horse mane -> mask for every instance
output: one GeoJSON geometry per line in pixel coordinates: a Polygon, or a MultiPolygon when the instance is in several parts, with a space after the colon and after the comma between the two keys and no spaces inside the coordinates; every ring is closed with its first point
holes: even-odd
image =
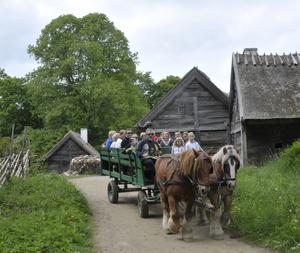
{"type": "Polygon", "coordinates": [[[181,175],[186,176],[194,176],[199,173],[197,172],[199,171],[194,171],[194,165],[196,161],[196,157],[197,159],[195,152],[199,152],[199,156],[204,152],[198,151],[188,150],[183,152],[182,151],[180,158],[180,166],[179,171],[181,175]]]}
{"type": "Polygon", "coordinates": [[[230,156],[231,156],[235,157],[240,163],[240,157],[236,150],[235,150],[233,145],[226,145],[222,147],[221,147],[219,151],[214,155],[213,154],[212,159],[213,163],[220,162],[221,162],[223,168],[224,163],[227,161],[230,156]],[[225,155],[224,153],[224,149],[226,150],[225,155]]]}

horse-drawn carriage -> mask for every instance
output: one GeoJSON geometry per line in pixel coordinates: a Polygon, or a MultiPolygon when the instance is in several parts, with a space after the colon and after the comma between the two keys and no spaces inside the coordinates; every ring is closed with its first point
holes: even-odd
{"type": "MultiPolygon", "coordinates": [[[[147,218],[149,213],[149,205],[159,203],[160,200],[159,191],[155,185],[154,181],[154,177],[147,177],[140,158],[138,158],[134,152],[129,153],[125,153],[123,149],[109,148],[103,148],[100,150],[101,166],[101,175],[105,175],[112,178],[107,187],[108,200],[114,204],[118,203],[119,193],[138,191],[137,199],[139,214],[141,218],[147,218]]],[[[161,148],[161,154],[167,154],[171,152],[171,148],[161,148]]]]}
{"type": "MultiPolygon", "coordinates": [[[[163,210],[163,217],[162,226],[166,233],[178,233],[180,226],[184,240],[189,240],[193,237],[191,228],[192,208],[197,202],[201,210],[200,220],[207,221],[205,210],[208,206],[202,201],[206,194],[212,203],[211,212],[210,235],[212,238],[219,239],[223,237],[223,233],[221,222],[226,225],[230,222],[230,209],[232,197],[232,193],[235,183],[235,176],[240,163],[240,159],[234,147],[229,144],[223,147],[212,157],[202,151],[189,150],[182,153],[180,157],[168,156],[163,156],[159,157],[156,163],[156,185],[154,177],[150,178],[146,176],[147,174],[141,160],[133,153],[125,154],[123,149],[104,148],[100,150],[101,164],[101,174],[109,176],[113,179],[108,184],[107,190],[108,198],[111,203],[117,203],[118,199],[119,193],[137,191],[138,195],[137,198],[139,213],[142,218],[148,217],[149,209],[149,205],[161,202],[163,210]],[[184,204],[185,208],[183,217],[179,217],[178,208],[179,204],[184,204]],[[222,201],[224,204],[224,209],[221,216],[220,209],[222,201]],[[181,226],[181,219],[184,221],[181,226]]],[[[163,153],[169,153],[170,150],[163,150],[163,153]]]]}

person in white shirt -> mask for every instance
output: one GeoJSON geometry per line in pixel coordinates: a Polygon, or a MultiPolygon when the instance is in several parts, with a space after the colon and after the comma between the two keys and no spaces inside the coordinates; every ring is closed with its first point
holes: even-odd
{"type": "Polygon", "coordinates": [[[188,135],[188,141],[185,145],[185,150],[191,150],[193,149],[197,151],[203,151],[203,150],[200,145],[196,140],[195,142],[195,136],[193,132],[189,132],[188,135]]]}
{"type": "Polygon", "coordinates": [[[110,148],[120,148],[120,145],[119,147],[117,142],[119,138],[119,133],[114,133],[112,136],[112,141],[113,141],[111,145],[110,144],[110,148]]]}
{"type": "Polygon", "coordinates": [[[115,145],[116,148],[121,148],[121,144],[123,139],[124,139],[126,132],[125,130],[120,130],[118,138],[115,145]]]}
{"type": "Polygon", "coordinates": [[[171,154],[174,155],[180,154],[181,153],[185,151],[185,148],[183,139],[181,137],[177,137],[174,142],[172,148],[171,154]]]}

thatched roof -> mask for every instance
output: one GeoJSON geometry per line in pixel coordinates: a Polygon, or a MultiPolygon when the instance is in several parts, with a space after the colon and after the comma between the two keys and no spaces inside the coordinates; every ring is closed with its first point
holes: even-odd
{"type": "Polygon", "coordinates": [[[230,103],[233,103],[234,90],[236,90],[239,105],[240,117],[244,119],[269,119],[292,118],[300,118],[300,57],[299,53],[283,55],[274,54],[266,55],[259,55],[256,49],[244,49],[243,54],[235,53],[232,56],[232,70],[230,99],[230,103]],[[232,86],[236,84],[235,88],[232,86]]]}
{"type": "Polygon", "coordinates": [[[45,155],[43,160],[45,161],[51,157],[56,151],[70,139],[72,140],[85,151],[87,152],[87,154],[98,156],[99,156],[99,152],[92,146],[88,143],[87,143],[79,136],[81,135],[77,133],[72,131],[69,131],[51,150],[45,155]]]}
{"type": "Polygon", "coordinates": [[[180,96],[185,88],[189,85],[195,80],[197,80],[204,87],[215,97],[219,100],[228,108],[228,99],[227,95],[220,90],[209,78],[204,72],[200,71],[197,67],[193,67],[179,82],[176,86],[175,86],[155,105],[152,110],[145,115],[140,121],[136,123],[136,126],[144,128],[149,123],[161,113],[168,105],[172,103],[175,97],[180,96]]]}

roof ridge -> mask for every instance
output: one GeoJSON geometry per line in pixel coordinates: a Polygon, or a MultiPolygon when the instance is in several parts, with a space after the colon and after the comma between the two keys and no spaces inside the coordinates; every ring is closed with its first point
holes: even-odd
{"type": "Polygon", "coordinates": [[[236,64],[240,65],[255,66],[268,66],[266,67],[273,66],[273,67],[280,66],[286,66],[291,67],[300,65],[300,56],[297,52],[293,53],[286,54],[284,53],[281,55],[277,53],[273,54],[274,53],[266,54],[259,54],[256,52],[249,51],[251,52],[243,53],[237,53],[239,52],[233,53],[233,57],[235,57],[236,63],[236,64]]]}

